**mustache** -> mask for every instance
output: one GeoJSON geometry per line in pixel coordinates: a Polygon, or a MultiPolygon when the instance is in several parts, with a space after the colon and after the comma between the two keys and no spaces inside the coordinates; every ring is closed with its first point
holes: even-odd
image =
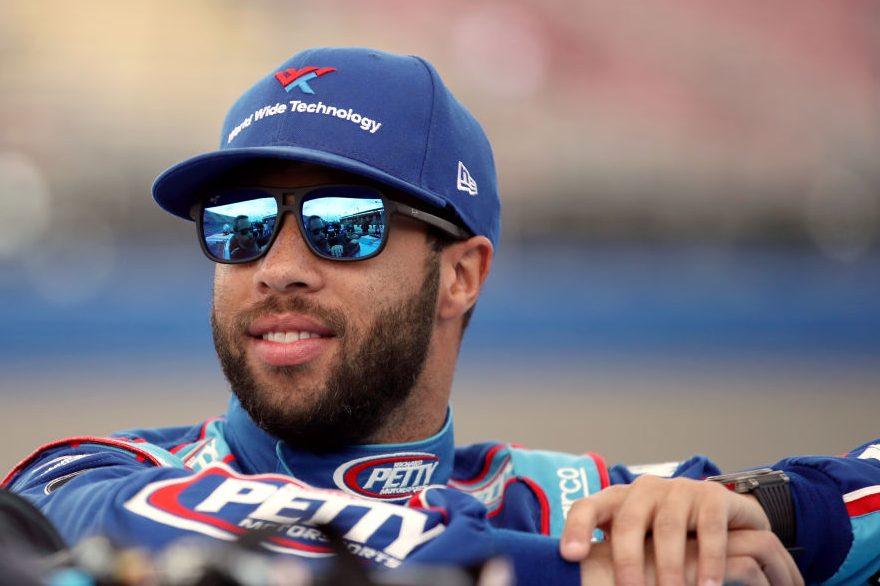
{"type": "Polygon", "coordinates": [[[301,297],[287,297],[281,298],[274,296],[263,299],[237,314],[232,324],[232,330],[239,335],[246,336],[251,323],[255,320],[262,317],[285,312],[296,313],[317,319],[332,330],[335,336],[340,337],[344,336],[348,328],[348,323],[342,310],[331,309],[301,297]]]}

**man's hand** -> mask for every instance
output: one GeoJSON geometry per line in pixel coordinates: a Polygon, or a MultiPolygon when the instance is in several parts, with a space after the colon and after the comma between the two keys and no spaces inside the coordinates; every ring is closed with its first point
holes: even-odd
{"type": "MultiPolygon", "coordinates": [[[[723,583],[733,583],[748,586],[803,586],[804,582],[794,561],[776,536],[767,531],[737,530],[729,533],[727,543],[727,555],[723,583]]],[[[585,586],[616,586],[611,545],[608,541],[593,545],[588,556],[581,564],[581,584],[585,586]]],[[[698,546],[695,538],[689,538],[686,542],[683,580],[677,584],[696,584],[696,563],[698,546]]],[[[671,583],[659,582],[654,554],[656,547],[649,538],[645,545],[645,565],[644,583],[648,586],[671,583]]]]}
{"type": "MultiPolygon", "coordinates": [[[[631,485],[616,485],[575,503],[568,514],[561,540],[561,552],[564,558],[573,561],[584,561],[591,549],[590,539],[595,528],[603,529],[608,540],[616,584],[641,585],[645,583],[645,543],[650,534],[653,538],[653,562],[659,584],[685,584],[685,556],[689,534],[695,533],[697,546],[696,580],[701,585],[721,584],[725,576],[726,565],[743,563],[734,560],[728,543],[731,531],[750,530],[737,534],[736,545],[749,557],[749,552],[760,553],[764,561],[767,552],[750,546],[772,540],[777,545],[771,551],[774,564],[761,566],[774,568],[793,562],[779,541],[770,531],[770,524],[762,508],[753,497],[737,494],[716,483],[683,479],[664,479],[648,475],[637,478],[631,485]],[[743,540],[749,540],[749,548],[743,545],[743,540]]],[[[773,577],[782,572],[772,571],[773,577]]]]}

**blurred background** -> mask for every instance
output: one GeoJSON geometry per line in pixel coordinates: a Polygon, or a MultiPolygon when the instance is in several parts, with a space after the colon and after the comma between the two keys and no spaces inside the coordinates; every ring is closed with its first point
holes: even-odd
{"type": "Polygon", "coordinates": [[[191,423],[223,411],[228,392],[215,360],[208,325],[212,264],[201,256],[191,225],[162,213],[149,196],[152,179],[168,165],[216,147],[225,110],[242,91],[292,54],[311,45],[356,45],[425,56],[484,125],[494,144],[504,205],[503,236],[494,267],[462,349],[453,402],[459,442],[504,438],[535,448],[601,452],[610,462],[655,463],[707,452],[728,469],[771,462],[789,453],[841,453],[880,434],[880,4],[867,0],[833,3],[810,0],[707,2],[695,0],[540,0],[432,1],[154,0],[0,0],[0,431],[0,468],[7,469],[42,442],[69,434],[101,434],[131,426],[191,423]]]}

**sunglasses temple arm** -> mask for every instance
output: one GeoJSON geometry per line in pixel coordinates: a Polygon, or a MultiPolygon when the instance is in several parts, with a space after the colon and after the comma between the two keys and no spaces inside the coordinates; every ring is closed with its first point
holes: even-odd
{"type": "Polygon", "coordinates": [[[394,202],[397,212],[431,225],[451,235],[457,239],[464,240],[469,238],[471,234],[461,227],[453,223],[434,215],[400,203],[394,202]]]}

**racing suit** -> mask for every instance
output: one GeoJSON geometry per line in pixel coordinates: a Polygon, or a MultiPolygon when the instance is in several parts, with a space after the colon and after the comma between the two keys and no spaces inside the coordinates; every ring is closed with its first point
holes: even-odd
{"type": "MultiPolygon", "coordinates": [[[[331,524],[342,533],[349,551],[379,567],[396,567],[405,562],[472,564],[500,554],[512,559],[519,584],[580,584],[579,565],[561,560],[557,542],[571,503],[612,484],[631,482],[641,472],[700,479],[720,472],[704,455],[650,470],[607,465],[596,453],[576,455],[530,450],[495,441],[455,449],[450,414],[440,432],[425,440],[406,444],[357,446],[335,453],[314,454],[292,448],[258,428],[233,396],[225,417],[210,419],[196,426],[133,430],[108,437],[73,437],[43,446],[12,470],[1,485],[32,500],[52,521],[69,544],[93,534],[104,534],[121,547],[138,546],[158,550],[185,534],[230,541],[255,528],[271,532],[264,546],[273,551],[319,560],[332,554],[315,524],[331,524]]],[[[796,515],[798,554],[796,558],[807,583],[880,584],[880,440],[874,440],[841,457],[799,457],[783,460],[772,467],[788,473],[796,515]]]]}

